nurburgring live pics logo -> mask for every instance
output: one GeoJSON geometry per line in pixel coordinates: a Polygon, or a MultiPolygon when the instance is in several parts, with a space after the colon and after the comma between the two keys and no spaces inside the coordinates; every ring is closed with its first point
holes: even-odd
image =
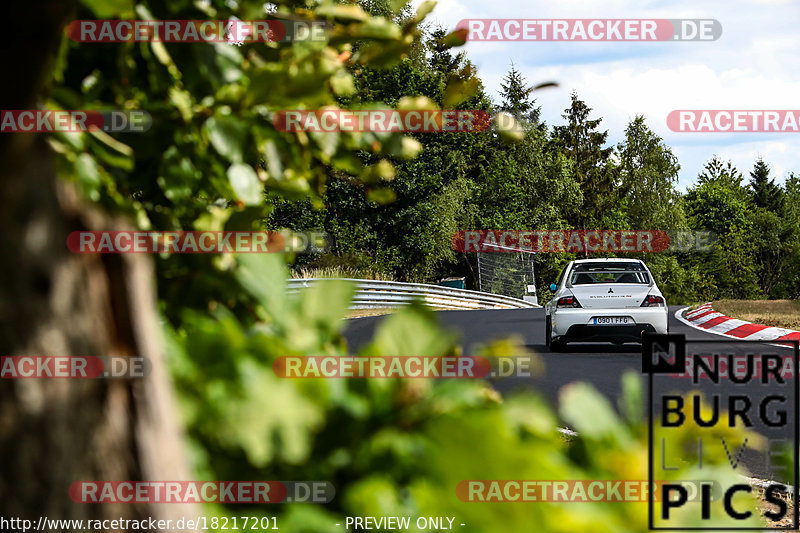
{"type": "Polygon", "coordinates": [[[686,340],[685,335],[644,333],[642,345],[642,371],[648,375],[648,479],[652,484],[656,478],[672,480],[662,486],[663,494],[658,506],[652,497],[648,498],[649,529],[654,530],[742,530],[795,529],[798,524],[797,493],[786,485],[797,487],[800,476],[798,465],[798,372],[787,378],[784,368],[790,354],[795,369],[800,351],[800,341],[765,342],[736,340],[686,340]],[[721,505],[712,506],[711,488],[701,487],[699,502],[690,502],[687,491],[681,484],[682,478],[689,479],[709,468],[716,468],[720,477],[728,468],[707,465],[706,457],[711,450],[724,454],[731,469],[721,481],[721,505]],[[757,509],[753,501],[741,496],[753,493],[753,487],[738,475],[754,463],[769,472],[768,476],[783,481],[767,481],[763,488],[764,508],[757,509]],[[747,361],[741,374],[726,372],[721,363],[728,359],[727,369],[734,355],[747,361]],[[691,390],[682,392],[678,382],[669,376],[685,372],[687,368],[691,369],[691,390]],[[744,429],[744,439],[724,435],[732,429],[744,429]],[[696,444],[686,447],[686,432],[696,436],[696,444]],[[784,497],[784,493],[791,493],[792,513],[784,497]],[[757,449],[764,452],[763,459],[753,453],[757,449]],[[790,468],[781,458],[792,458],[790,468]],[[791,518],[792,524],[784,526],[786,518],[791,518]]]}

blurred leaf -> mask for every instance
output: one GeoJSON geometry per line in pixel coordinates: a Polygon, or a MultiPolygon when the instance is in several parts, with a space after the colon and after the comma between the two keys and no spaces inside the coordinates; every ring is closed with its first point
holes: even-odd
{"type": "Polygon", "coordinates": [[[236,277],[248,293],[254,296],[264,308],[268,310],[272,316],[279,317],[284,316],[287,299],[286,290],[288,273],[280,255],[276,254],[238,254],[237,260],[239,267],[236,272],[236,277]]]}
{"type": "Polygon", "coordinates": [[[328,4],[315,8],[315,14],[319,16],[326,17],[335,18],[340,20],[364,22],[370,20],[369,15],[360,7],[356,5],[328,4]]]}
{"type": "Polygon", "coordinates": [[[355,290],[353,283],[335,280],[326,280],[313,283],[310,288],[303,291],[300,297],[299,309],[303,324],[307,327],[316,329],[325,334],[338,330],[342,324],[341,317],[346,315],[355,290]]]}
{"type": "Polygon", "coordinates": [[[403,135],[394,135],[384,144],[382,152],[386,155],[407,160],[415,158],[423,149],[423,145],[419,141],[412,137],[403,135]]]}
{"type": "Polygon", "coordinates": [[[400,63],[407,53],[409,43],[393,41],[385,42],[376,42],[368,41],[358,49],[353,59],[354,62],[362,64],[369,64],[374,67],[383,68],[388,68],[400,63]]]}
{"type": "Polygon", "coordinates": [[[77,159],[75,168],[81,185],[93,201],[99,200],[99,193],[97,189],[100,187],[102,178],[101,179],[100,171],[94,159],[88,153],[82,153],[77,159]]]}
{"type": "Polygon", "coordinates": [[[400,28],[393,22],[383,17],[373,17],[358,27],[354,34],[355,37],[369,39],[377,39],[394,40],[399,39],[402,35],[400,28]]]}
{"type": "Polygon", "coordinates": [[[390,204],[396,200],[397,196],[395,191],[387,187],[375,187],[367,189],[366,196],[369,201],[382,205],[390,204]]]}
{"type": "Polygon", "coordinates": [[[343,70],[337,72],[331,77],[330,82],[332,90],[337,96],[344,97],[350,96],[355,93],[356,89],[355,88],[354,80],[351,74],[343,70]]]}
{"type": "Polygon", "coordinates": [[[378,183],[382,181],[392,181],[397,173],[393,165],[388,160],[382,160],[377,163],[366,167],[359,177],[359,180],[366,184],[371,184],[378,183]]]}
{"type": "Polygon", "coordinates": [[[412,159],[416,157],[423,150],[423,145],[418,141],[412,137],[404,136],[402,139],[402,148],[399,156],[405,159],[412,159]]]}
{"type": "Polygon", "coordinates": [[[245,207],[244,209],[233,211],[225,223],[223,228],[227,231],[254,231],[262,229],[262,220],[268,211],[267,206],[262,204],[245,207]]]}
{"type": "Polygon", "coordinates": [[[284,169],[281,159],[281,155],[277,147],[276,142],[272,139],[267,139],[259,146],[259,150],[263,155],[267,171],[268,171],[270,178],[277,180],[282,180],[284,176],[284,169]]]}
{"type": "Polygon", "coordinates": [[[503,141],[512,143],[521,142],[525,137],[524,130],[517,120],[510,114],[506,112],[500,112],[495,115],[493,122],[495,126],[495,129],[503,141]]]}
{"type": "Polygon", "coordinates": [[[331,164],[333,168],[351,174],[356,175],[363,171],[363,165],[360,159],[349,153],[345,155],[337,154],[337,156],[332,159],[331,164]]]}
{"type": "Polygon", "coordinates": [[[326,163],[330,162],[330,158],[338,151],[340,134],[338,131],[324,131],[320,132],[311,132],[309,135],[315,140],[325,158],[321,160],[326,163]]]}
{"type": "Polygon", "coordinates": [[[413,302],[390,315],[387,319],[381,322],[377,329],[372,342],[366,350],[366,355],[380,355],[409,356],[413,355],[440,356],[447,354],[454,342],[455,338],[452,334],[444,333],[435,326],[432,311],[419,302],[413,302]]]}
{"type": "Polygon", "coordinates": [[[192,107],[192,100],[189,92],[173,86],[169,90],[169,100],[178,110],[185,123],[186,122],[190,122],[193,116],[192,107]]]}
{"type": "Polygon", "coordinates": [[[253,168],[246,164],[240,163],[229,166],[227,173],[230,183],[238,198],[248,205],[255,205],[264,202],[263,191],[263,185],[259,180],[257,175],[253,168]]]}
{"type": "Polygon", "coordinates": [[[202,178],[202,174],[194,165],[191,159],[180,155],[179,149],[173,145],[168,148],[164,153],[162,161],[158,183],[167,198],[174,202],[188,199],[193,197],[202,178]]]}
{"type": "Polygon", "coordinates": [[[415,110],[419,111],[426,110],[438,110],[439,106],[430,98],[422,96],[416,97],[404,97],[400,98],[395,109],[402,110],[415,110]]]}
{"type": "Polygon", "coordinates": [[[426,0],[419,4],[415,16],[416,20],[422,20],[436,7],[437,3],[435,0],[426,0]]]}
{"type": "Polygon", "coordinates": [[[563,387],[559,394],[560,413],[571,428],[578,432],[581,437],[596,440],[612,437],[619,443],[628,443],[631,438],[606,398],[590,385],[586,383],[580,382],[570,384],[563,387]]]}
{"type": "Polygon", "coordinates": [[[133,4],[132,0],[81,0],[81,3],[92,11],[96,15],[98,19],[103,19],[122,18],[122,16],[133,12],[133,4]]]}
{"type": "Polygon", "coordinates": [[[538,84],[539,85],[534,86],[532,90],[538,90],[546,88],[557,87],[560,85],[556,82],[552,81],[548,82],[546,82],[538,84]]]}
{"type": "Polygon", "coordinates": [[[455,47],[462,46],[466,43],[469,33],[467,28],[461,28],[455,30],[444,37],[441,42],[446,47],[455,47]]]}
{"type": "Polygon", "coordinates": [[[241,446],[250,462],[256,467],[262,467],[279,458],[291,464],[297,464],[307,460],[311,450],[311,433],[322,421],[322,414],[312,401],[302,396],[290,381],[276,377],[271,370],[246,360],[242,367],[243,392],[240,397],[229,398],[224,408],[225,415],[218,433],[221,440],[231,446],[241,446]],[[264,407],[282,405],[279,409],[264,407]]]}
{"type": "Polygon", "coordinates": [[[477,94],[481,87],[481,83],[478,78],[472,77],[465,79],[453,76],[449,80],[443,96],[443,107],[447,109],[451,109],[461,103],[477,94]]]}
{"type": "Polygon", "coordinates": [[[211,143],[220,155],[224,157],[229,161],[233,163],[241,163],[243,160],[243,148],[247,135],[246,129],[242,122],[233,117],[221,115],[216,115],[211,117],[205,122],[203,127],[211,143]]]}
{"type": "Polygon", "coordinates": [[[97,158],[110,165],[128,171],[132,170],[134,167],[133,151],[131,147],[117,140],[102,130],[95,130],[90,132],[90,141],[88,145],[97,158]]]}
{"type": "Polygon", "coordinates": [[[640,424],[644,416],[644,408],[646,404],[644,396],[642,380],[640,375],[632,371],[628,371],[623,374],[622,378],[622,393],[619,400],[619,405],[620,411],[630,424],[640,424]]]}

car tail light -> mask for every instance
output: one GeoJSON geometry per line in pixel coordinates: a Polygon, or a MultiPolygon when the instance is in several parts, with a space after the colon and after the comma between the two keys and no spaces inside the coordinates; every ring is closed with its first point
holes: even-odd
{"type": "Polygon", "coordinates": [[[565,307],[580,308],[582,307],[574,296],[566,296],[558,299],[557,303],[557,307],[565,307]]]}
{"type": "Polygon", "coordinates": [[[664,306],[665,302],[663,297],[655,295],[647,295],[640,306],[643,307],[657,307],[664,306]]]}

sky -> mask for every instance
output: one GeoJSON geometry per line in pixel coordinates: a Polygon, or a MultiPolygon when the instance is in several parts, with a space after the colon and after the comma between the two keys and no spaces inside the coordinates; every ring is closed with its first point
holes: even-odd
{"type": "Polygon", "coordinates": [[[562,116],[569,103],[572,90],[594,110],[590,118],[602,117],[601,128],[609,130],[609,144],[621,142],[626,124],[638,114],[644,115],[648,126],[660,136],[678,158],[680,164],[679,189],[690,186],[713,154],[733,162],[748,181],[755,160],[761,156],[772,167],[772,176],[781,183],[791,170],[800,174],[800,133],[694,133],[669,131],[666,121],[669,112],[678,109],[728,109],[743,110],[800,109],[800,35],[800,3],[796,0],[676,0],[564,0],[546,3],[521,0],[440,0],[427,20],[452,31],[460,20],[481,18],[518,19],[607,19],[611,18],[646,19],[717,19],[723,28],[717,41],[611,42],[468,42],[463,48],[476,66],[490,96],[499,103],[500,82],[513,63],[532,86],[547,81],[558,81],[559,87],[534,92],[544,120],[550,125],[564,124],[562,116]]]}

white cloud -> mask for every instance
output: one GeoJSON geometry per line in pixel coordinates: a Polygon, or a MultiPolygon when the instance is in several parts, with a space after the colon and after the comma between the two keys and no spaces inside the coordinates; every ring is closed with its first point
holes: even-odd
{"type": "Polygon", "coordinates": [[[595,0],[568,0],[557,3],[534,3],[524,0],[441,0],[431,17],[451,30],[460,19],[468,18],[715,18],[724,26],[721,38],[715,42],[609,43],[532,42],[470,43],[466,46],[468,57],[476,64],[490,94],[497,98],[500,83],[512,60],[532,84],[553,80],[560,82],[560,87],[535,93],[545,119],[549,124],[562,123],[561,114],[569,104],[569,92],[574,89],[603,121],[602,126],[610,130],[609,142],[622,140],[624,126],[637,114],[644,114],[650,126],[673,148],[682,165],[681,181],[684,186],[691,182],[712,154],[731,159],[746,175],[759,155],[773,166],[774,173],[782,179],[790,170],[800,171],[800,134],[692,134],[671,132],[666,125],[666,116],[672,109],[800,109],[797,98],[800,93],[800,59],[796,52],[796,34],[800,3],[795,0],[734,0],[724,3],[699,0],[656,1],[612,0],[600,3],[595,0]]]}

